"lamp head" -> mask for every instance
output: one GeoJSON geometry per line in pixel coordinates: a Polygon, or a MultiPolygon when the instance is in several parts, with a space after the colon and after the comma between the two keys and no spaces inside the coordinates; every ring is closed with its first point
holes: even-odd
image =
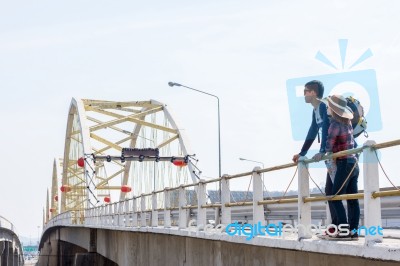
{"type": "Polygon", "coordinates": [[[168,82],[168,84],[170,87],[177,86],[183,86],[181,84],[173,82],[168,82]]]}

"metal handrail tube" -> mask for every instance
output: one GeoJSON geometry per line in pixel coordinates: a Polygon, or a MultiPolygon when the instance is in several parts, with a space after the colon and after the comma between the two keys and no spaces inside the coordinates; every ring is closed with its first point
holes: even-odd
{"type": "Polygon", "coordinates": [[[195,183],[182,185],[179,187],[188,188],[186,187],[198,186],[199,182],[197,183],[195,183]]]}
{"type": "Polygon", "coordinates": [[[198,205],[185,205],[187,206],[182,206],[182,209],[194,209],[198,208],[198,205]]]}
{"type": "Polygon", "coordinates": [[[374,198],[381,197],[396,196],[400,196],[400,190],[389,190],[387,191],[380,191],[372,193],[372,197],[374,198]]]}
{"type": "Polygon", "coordinates": [[[236,202],[234,203],[229,203],[225,204],[226,207],[230,207],[241,206],[249,206],[253,205],[253,202],[236,202]]]}
{"type": "Polygon", "coordinates": [[[308,202],[325,201],[346,200],[357,199],[361,199],[364,197],[364,193],[356,193],[354,194],[343,194],[334,196],[321,196],[311,197],[307,197],[303,199],[304,202],[308,202]]]}
{"type": "Polygon", "coordinates": [[[249,172],[247,172],[234,175],[228,175],[227,174],[226,179],[232,179],[242,177],[249,176],[253,174],[253,171],[249,172]]]}
{"type": "Polygon", "coordinates": [[[389,141],[377,144],[372,145],[373,148],[375,149],[379,149],[391,147],[400,145],[400,139],[397,140],[389,141]]]}
{"type": "Polygon", "coordinates": [[[204,181],[202,182],[205,184],[209,183],[218,182],[222,180],[221,178],[214,178],[216,179],[212,179],[204,181]]]}
{"type": "Polygon", "coordinates": [[[278,204],[293,203],[298,202],[298,199],[296,198],[290,198],[288,199],[284,199],[268,200],[263,200],[258,202],[259,205],[263,205],[267,204],[269,205],[274,204],[278,204]]]}

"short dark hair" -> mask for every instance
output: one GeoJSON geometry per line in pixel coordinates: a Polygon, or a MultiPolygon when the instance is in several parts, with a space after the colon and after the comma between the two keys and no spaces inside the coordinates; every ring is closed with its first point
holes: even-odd
{"type": "Polygon", "coordinates": [[[307,82],[305,85],[308,89],[313,90],[316,92],[318,98],[322,99],[324,92],[324,87],[322,82],[317,80],[314,80],[307,82]]]}

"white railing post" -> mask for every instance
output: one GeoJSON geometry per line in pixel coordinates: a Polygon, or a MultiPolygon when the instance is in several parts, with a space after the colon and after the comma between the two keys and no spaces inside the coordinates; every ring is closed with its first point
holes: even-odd
{"type": "Polygon", "coordinates": [[[157,202],[157,195],[154,191],[152,194],[152,215],[151,226],[153,227],[157,227],[158,225],[158,219],[157,202]]]}
{"type": "Polygon", "coordinates": [[[106,210],[107,210],[105,205],[102,205],[101,208],[100,220],[100,224],[104,226],[105,224],[106,226],[106,210]]]}
{"type": "Polygon", "coordinates": [[[125,215],[124,210],[124,202],[120,201],[122,202],[119,202],[118,215],[118,226],[124,226],[124,219],[125,215]]]}
{"type": "Polygon", "coordinates": [[[108,225],[109,221],[109,209],[110,205],[111,204],[107,203],[104,208],[105,208],[105,214],[104,225],[108,225]]]}
{"type": "Polygon", "coordinates": [[[114,204],[110,203],[106,206],[108,206],[107,221],[107,225],[112,225],[112,217],[113,209],[113,205],[114,204]]]}
{"type": "Polygon", "coordinates": [[[109,212],[110,216],[109,214],[109,224],[112,226],[114,222],[113,223],[114,219],[114,207],[115,203],[110,203],[109,206],[110,211],[109,212]]]}
{"type": "Polygon", "coordinates": [[[124,223],[125,227],[129,227],[130,226],[130,222],[129,207],[129,200],[125,200],[124,205],[124,223]]]}
{"type": "Polygon", "coordinates": [[[227,175],[223,175],[221,181],[221,212],[222,210],[221,219],[221,223],[225,225],[227,225],[231,223],[231,207],[226,207],[225,204],[230,203],[230,194],[229,179],[226,178],[228,177],[227,175]]]}
{"type": "Polygon", "coordinates": [[[94,220],[94,225],[99,225],[99,212],[101,208],[100,206],[98,207],[96,207],[94,211],[94,218],[93,216],[94,220]]]}
{"type": "Polygon", "coordinates": [[[97,207],[95,207],[91,209],[90,214],[91,218],[90,216],[90,224],[92,225],[96,225],[96,220],[95,216],[96,218],[96,213],[97,207]]]}
{"type": "Polygon", "coordinates": [[[67,221],[66,225],[72,225],[73,223],[73,219],[74,219],[72,215],[72,213],[70,210],[67,214],[67,216],[66,223],[67,221]]]}
{"type": "Polygon", "coordinates": [[[197,195],[198,199],[197,218],[197,227],[200,228],[200,227],[203,228],[205,227],[207,223],[206,214],[206,208],[201,208],[203,207],[201,206],[206,204],[206,184],[204,183],[205,181],[204,179],[200,179],[199,183],[198,184],[198,188],[197,195]]]}
{"type": "Polygon", "coordinates": [[[92,225],[91,222],[91,209],[85,209],[84,212],[84,217],[85,217],[84,221],[84,225],[92,225]]]}
{"type": "Polygon", "coordinates": [[[105,218],[106,210],[104,205],[103,204],[100,208],[99,217],[99,224],[103,226],[105,225],[105,218]]]}
{"type": "Polygon", "coordinates": [[[259,205],[258,202],[263,200],[263,188],[261,174],[257,173],[261,168],[257,166],[253,170],[252,176],[253,180],[253,224],[257,224],[260,221],[261,225],[265,225],[264,212],[264,207],[263,205],[259,205]]]}
{"type": "Polygon", "coordinates": [[[170,228],[171,226],[171,210],[169,209],[171,205],[170,200],[170,192],[168,187],[165,187],[164,190],[164,227],[166,228],[170,228]]]}
{"type": "MultiPolygon", "coordinates": [[[[375,153],[375,149],[370,147],[377,142],[370,140],[363,145],[369,147],[363,150],[363,162],[364,184],[364,217],[365,227],[368,229],[372,227],[376,227],[377,228],[382,227],[381,214],[381,206],[380,197],[373,198],[371,194],[380,190],[379,185],[379,179],[378,162],[377,157],[375,153]]],[[[365,237],[365,244],[368,244],[370,242],[382,242],[383,237],[378,230],[373,234],[369,234],[367,230],[365,237]]]]}
{"type": "Polygon", "coordinates": [[[119,224],[119,208],[120,204],[121,203],[117,202],[115,204],[114,202],[113,215],[113,226],[118,226],[119,224]]]}
{"type": "Polygon", "coordinates": [[[179,228],[182,229],[187,228],[187,209],[182,208],[187,205],[186,194],[185,189],[182,184],[179,189],[179,228]]]}
{"type": "Polygon", "coordinates": [[[95,207],[93,208],[91,208],[90,211],[90,223],[91,225],[95,225],[96,224],[95,221],[96,210],[97,208],[95,207]]]}
{"type": "Polygon", "coordinates": [[[326,209],[326,216],[325,225],[328,225],[332,223],[332,221],[329,205],[329,201],[325,202],[326,206],[325,205],[326,209]]]}
{"type": "Polygon", "coordinates": [[[310,196],[309,187],[308,169],[308,165],[302,161],[308,159],[305,157],[300,157],[298,164],[298,222],[300,226],[298,226],[298,239],[307,238],[312,238],[311,231],[308,229],[311,225],[311,202],[304,203],[304,198],[310,196]]]}
{"type": "Polygon", "coordinates": [[[119,217],[118,212],[119,202],[117,202],[112,205],[114,205],[113,208],[112,222],[113,226],[118,226],[119,222],[119,217]]]}
{"type": "Polygon", "coordinates": [[[145,227],[147,225],[146,220],[146,209],[145,198],[142,193],[141,198],[141,220],[140,218],[141,222],[141,227],[145,227]]]}
{"type": "Polygon", "coordinates": [[[138,220],[137,205],[137,201],[135,197],[132,200],[132,227],[137,227],[138,225],[138,220]]]}
{"type": "Polygon", "coordinates": [[[109,223],[109,211],[110,205],[108,202],[106,206],[105,204],[105,216],[104,225],[108,225],[109,223]]]}

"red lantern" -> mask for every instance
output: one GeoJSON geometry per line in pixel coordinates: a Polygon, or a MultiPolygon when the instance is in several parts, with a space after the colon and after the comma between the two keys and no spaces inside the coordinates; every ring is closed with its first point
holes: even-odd
{"type": "Polygon", "coordinates": [[[70,192],[71,191],[71,187],[67,185],[62,185],[60,188],[61,191],[64,192],[70,192]]]}
{"type": "Polygon", "coordinates": [[[110,203],[111,200],[109,196],[105,196],[107,197],[104,197],[104,202],[109,203],[110,203]]]}
{"type": "Polygon", "coordinates": [[[80,167],[84,167],[85,162],[83,157],[80,157],[77,161],[78,166],[80,167]]]}
{"type": "Polygon", "coordinates": [[[173,163],[175,166],[183,167],[187,165],[187,164],[188,163],[183,160],[174,160],[173,163]]]}
{"type": "Polygon", "coordinates": [[[55,212],[56,209],[54,208],[50,208],[50,212],[52,213],[55,212]]]}
{"type": "Polygon", "coordinates": [[[58,199],[58,195],[55,195],[54,198],[54,199],[57,203],[58,199]]]}
{"type": "Polygon", "coordinates": [[[127,192],[131,192],[132,188],[130,186],[124,185],[122,186],[121,187],[121,191],[127,193],[127,192]]]}

